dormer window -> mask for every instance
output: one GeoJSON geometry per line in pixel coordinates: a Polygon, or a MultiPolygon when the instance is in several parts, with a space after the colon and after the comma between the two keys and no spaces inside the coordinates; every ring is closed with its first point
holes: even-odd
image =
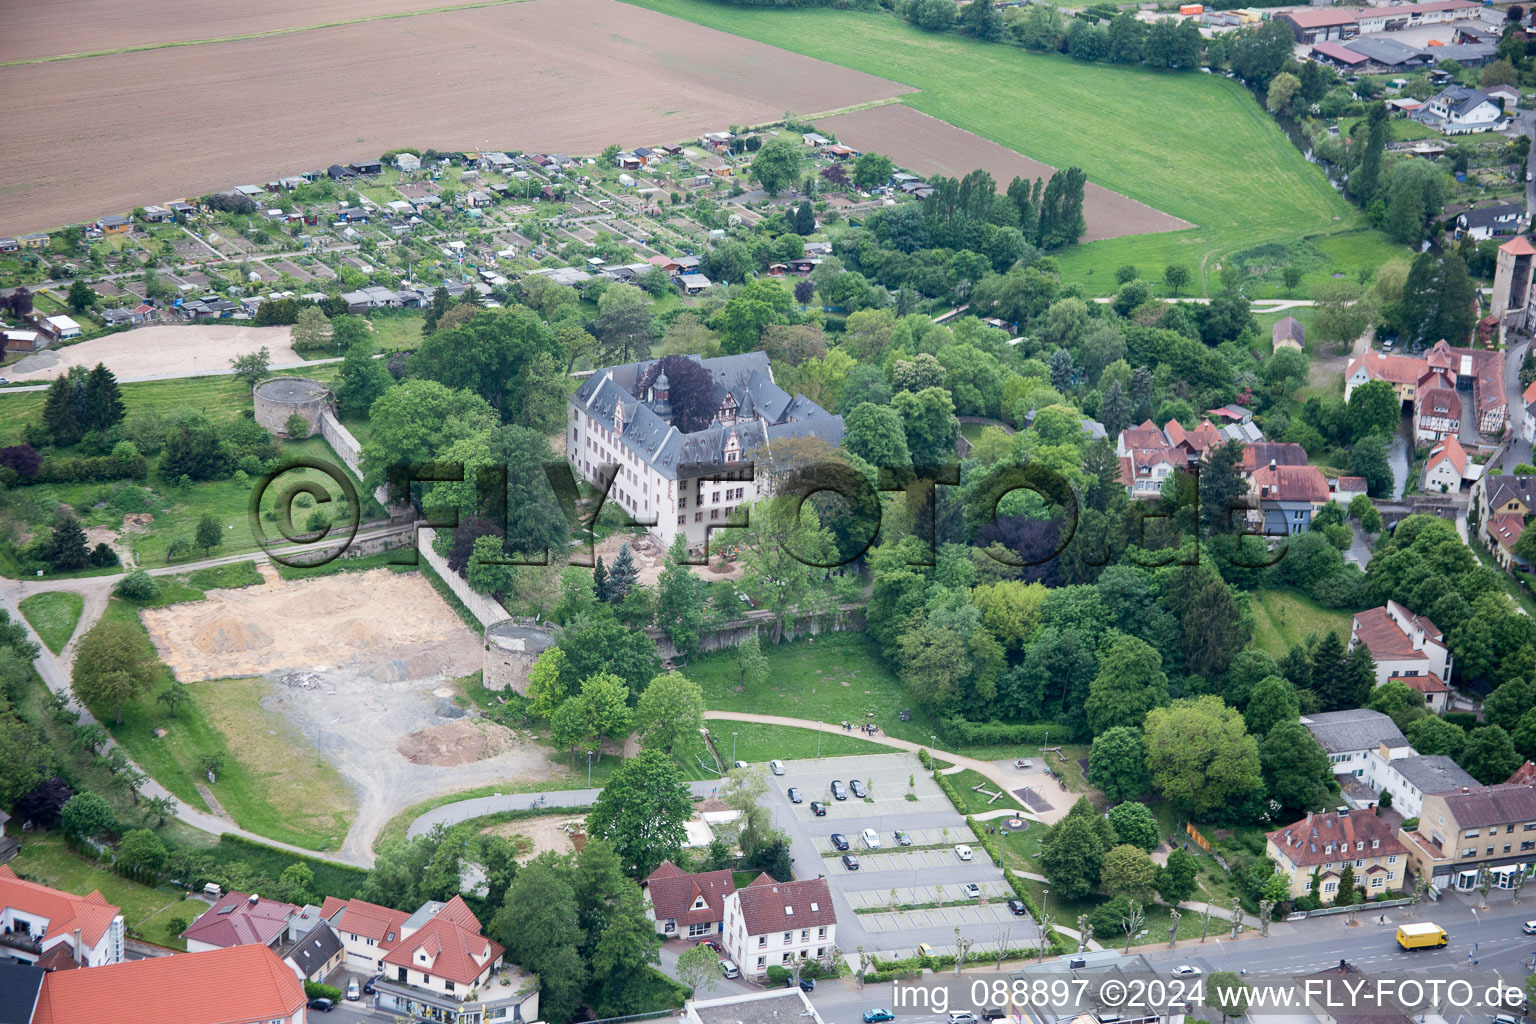
{"type": "Polygon", "coordinates": [[[702,896],[697,897],[693,904],[691,909],[696,910],[704,909],[706,906],[706,902],[702,896]]]}

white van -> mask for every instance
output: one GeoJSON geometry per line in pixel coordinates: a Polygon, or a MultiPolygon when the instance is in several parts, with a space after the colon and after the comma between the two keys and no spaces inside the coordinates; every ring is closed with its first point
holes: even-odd
{"type": "Polygon", "coordinates": [[[877,832],[872,828],[867,828],[862,831],[861,836],[862,841],[867,848],[874,849],[879,849],[881,846],[881,842],[877,832]]]}
{"type": "Polygon", "coordinates": [[[973,858],[973,852],[970,846],[963,844],[959,844],[954,847],[956,853],[960,860],[965,861],[971,861],[973,858]]]}

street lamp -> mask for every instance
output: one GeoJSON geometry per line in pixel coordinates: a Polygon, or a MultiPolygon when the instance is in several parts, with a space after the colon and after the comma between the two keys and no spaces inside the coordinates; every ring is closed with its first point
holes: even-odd
{"type": "Polygon", "coordinates": [[[736,738],[738,734],[737,731],[732,731],[733,742],[732,749],[732,767],[735,767],[736,755],[736,738]]]}
{"type": "Polygon", "coordinates": [[[1043,919],[1046,915],[1046,911],[1048,903],[1049,889],[1044,889],[1043,893],[1041,915],[1043,919]]]}
{"type": "Polygon", "coordinates": [[[817,753],[816,757],[819,759],[821,755],[821,732],[823,724],[822,722],[818,721],[817,740],[817,753]]]}
{"type": "Polygon", "coordinates": [[[589,749],[586,751],[588,775],[588,788],[591,789],[591,775],[592,757],[593,751],[589,749]]]}

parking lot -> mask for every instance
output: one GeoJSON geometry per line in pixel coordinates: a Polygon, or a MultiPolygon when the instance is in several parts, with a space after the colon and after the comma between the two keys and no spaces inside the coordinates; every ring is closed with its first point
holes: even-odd
{"type": "Polygon", "coordinates": [[[838,913],[838,945],[845,950],[861,946],[891,959],[911,954],[921,942],[940,954],[953,951],[957,932],[972,941],[972,957],[1005,946],[1020,947],[1033,943],[1037,933],[1029,917],[1012,915],[1006,904],[1013,894],[1000,869],[980,846],[963,818],[912,754],[895,753],[786,762],[784,776],[771,776],[769,795],[776,825],[788,832],[797,877],[825,876],[838,913]],[[858,780],[867,788],[866,798],[833,799],[831,782],[858,780]],[[847,869],[829,837],[834,832],[845,836],[860,868],[847,869]],[[860,835],[872,828],[880,845],[872,850],[860,835]],[[980,897],[968,898],[964,887],[972,882],[981,888],[980,897]],[[913,842],[909,848],[898,845],[895,832],[905,832],[913,842]],[[971,846],[971,860],[961,860],[955,845],[971,846]],[[802,802],[796,805],[787,798],[790,787],[798,789],[802,802]],[[825,804],[825,816],[813,814],[811,801],[825,804]]]}

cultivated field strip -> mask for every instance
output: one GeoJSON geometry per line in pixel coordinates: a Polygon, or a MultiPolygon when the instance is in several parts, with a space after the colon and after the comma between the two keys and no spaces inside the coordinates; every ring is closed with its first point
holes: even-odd
{"type": "Polygon", "coordinates": [[[782,117],[784,112],[836,109],[911,91],[904,86],[611,0],[530,0],[526,3],[356,24],[297,34],[0,68],[0,95],[25,98],[0,112],[0,130],[13,140],[0,157],[0,232],[11,235],[122,212],[134,207],[365,158],[399,146],[593,153],[610,144],[644,145],[782,117]]]}

